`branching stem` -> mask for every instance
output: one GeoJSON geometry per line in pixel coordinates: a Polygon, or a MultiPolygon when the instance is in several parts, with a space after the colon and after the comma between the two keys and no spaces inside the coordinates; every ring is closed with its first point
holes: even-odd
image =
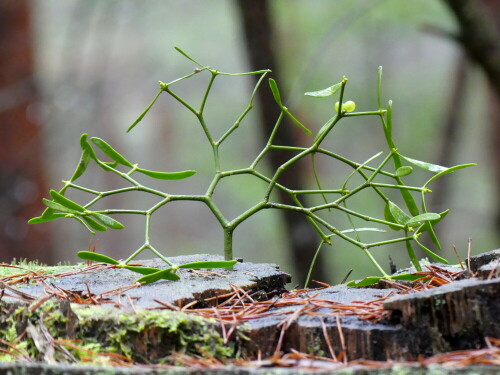
{"type": "MultiPolygon", "coordinates": [[[[434,254],[416,240],[424,232],[429,232],[434,242],[439,245],[432,226],[441,219],[437,214],[428,214],[424,195],[430,192],[426,184],[422,187],[405,185],[402,178],[411,168],[403,168],[403,158],[398,152],[392,134],[392,102],[389,101],[387,109],[381,107],[381,67],[377,88],[377,111],[346,112],[354,109],[354,103],[344,105],[343,101],[347,78],[343,79],[340,83],[320,92],[316,96],[324,96],[324,92],[330,90],[331,94],[339,88],[339,104],[335,114],[322,126],[309,147],[302,147],[273,144],[285,116],[289,117],[305,131],[310,131],[296,119],[284,105],[275,82],[270,80],[271,89],[281,112],[265,145],[247,168],[224,170],[219,155],[219,148],[239,127],[253,107],[254,98],[269,70],[241,73],[230,73],[220,72],[200,63],[176,47],[181,54],[199,66],[195,71],[169,83],[160,82],[160,91],[146,109],[129,128],[130,131],[146,114],[163,91],[167,93],[196,117],[212,150],[214,175],[204,195],[168,194],[141,184],[131,176],[139,172],[158,179],[177,179],[190,177],[195,172],[187,171],[174,173],[158,172],[141,169],[138,164],[133,164],[102,140],[93,138],[95,145],[114,161],[105,162],[98,158],[92,145],[82,135],[81,144],[83,150],[80,162],[70,181],[63,181],[64,186],[58,193],[51,191],[54,201],[45,202],[48,207],[39,219],[45,221],[64,216],[76,219],[88,229],[105,230],[107,226],[118,230],[124,225],[105,215],[124,214],[145,215],[145,230],[144,243],[123,262],[127,264],[145,250],[151,251],[170,266],[175,266],[151,245],[151,217],[161,208],[173,201],[197,201],[206,205],[218,221],[223,230],[224,258],[230,261],[233,257],[233,235],[236,228],[250,217],[265,209],[276,209],[296,212],[304,215],[321,237],[321,243],[314,256],[313,263],[324,243],[331,244],[331,238],[336,236],[360,248],[384,277],[389,277],[369,251],[370,248],[404,242],[411,261],[418,270],[420,266],[410,243],[415,242],[429,254],[434,254]],[[361,116],[379,116],[389,152],[377,167],[368,165],[384,153],[378,153],[361,164],[321,147],[324,140],[342,119],[361,116]],[[216,141],[205,119],[204,112],[214,83],[218,76],[241,76],[260,75],[245,108],[234,122],[216,141]],[[212,199],[220,180],[237,175],[249,175],[267,185],[262,200],[230,221],[212,199]],[[162,198],[147,210],[111,209],[91,211],[92,206],[105,197],[137,190],[162,198]],[[78,185],[73,182],[84,172],[90,159],[105,171],[116,174],[132,186],[102,192],[78,185]],[[318,176],[314,156],[321,154],[350,167],[352,172],[339,189],[323,188],[318,176]],[[280,176],[295,164],[308,156],[312,158],[317,189],[294,190],[290,187],[279,183],[280,176]],[[172,90],[172,86],[203,71],[211,75],[199,106],[189,103],[172,90]],[[364,189],[370,189],[381,198],[387,207],[383,219],[347,208],[347,202],[364,189]],[[405,232],[405,236],[369,243],[362,243],[359,232],[364,230],[381,231],[377,228],[356,228],[354,219],[371,222],[405,232]],[[257,169],[261,162],[270,152],[292,151],[297,153],[286,161],[269,177],[257,169]],[[336,210],[346,214],[353,229],[341,231],[324,216],[336,210]],[[94,196],[89,202],[82,206],[62,196],[69,187],[94,196]],[[395,189],[400,191],[407,209],[413,218],[391,202],[384,189],[395,189]],[[289,195],[291,203],[272,202],[271,197],[275,187],[289,195]],[[309,206],[299,199],[313,196],[318,194],[322,195],[325,203],[309,206]],[[412,191],[421,193],[422,216],[412,195],[412,191]],[[354,175],[360,176],[362,181],[351,187],[354,175]],[[394,173],[385,169],[391,159],[394,165],[394,173]],[[341,195],[333,200],[327,199],[327,194],[341,195]],[[418,228],[412,236],[407,233],[414,230],[409,223],[418,228]],[[387,182],[375,181],[378,176],[383,176],[387,182]],[[347,236],[347,232],[355,232],[356,239],[347,236]],[[126,173],[116,167],[129,168],[126,173]],[[387,179],[392,179],[395,183],[388,183],[387,179]]],[[[307,282],[313,269],[311,264],[307,282]]]]}

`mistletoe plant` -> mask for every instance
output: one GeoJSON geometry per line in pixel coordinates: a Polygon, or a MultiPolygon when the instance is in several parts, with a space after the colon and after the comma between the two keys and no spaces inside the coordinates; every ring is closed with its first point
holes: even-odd
{"type": "Polygon", "coordinates": [[[140,122],[162,93],[167,93],[195,116],[212,150],[214,176],[204,195],[169,194],[146,186],[134,179],[134,174],[142,174],[154,179],[167,180],[178,180],[191,177],[196,171],[161,172],[144,169],[133,163],[102,139],[95,137],[87,139],[87,134],[81,135],[80,144],[82,150],[81,157],[75,172],[59,191],[50,190],[51,200],[43,199],[46,208],[41,216],[31,219],[28,223],[39,223],[61,218],[70,218],[78,221],[92,233],[109,229],[122,229],[124,225],[111,217],[115,214],[141,215],[145,217],[145,242],[125,260],[121,262],[99,253],[84,251],[76,253],[80,258],[108,263],[142,274],[138,282],[153,282],[160,279],[179,280],[177,270],[183,268],[231,268],[235,263],[233,256],[233,233],[238,226],[261,210],[272,209],[293,211],[303,214],[317,232],[321,240],[316,256],[323,244],[332,244],[331,237],[338,237],[359,248],[371,261],[383,276],[368,278],[356,285],[368,285],[382,278],[392,279],[411,279],[416,277],[408,274],[393,276],[388,275],[371,254],[370,249],[384,245],[401,243],[405,245],[411,262],[417,270],[422,270],[414,250],[415,245],[431,257],[445,263],[444,259],[422,244],[419,237],[426,232],[437,248],[442,249],[433,228],[449,212],[436,213],[428,212],[425,200],[426,194],[430,193],[429,185],[438,177],[475,164],[465,164],[447,168],[420,161],[404,156],[395,145],[392,133],[392,101],[383,109],[381,101],[381,88],[382,68],[378,72],[377,110],[355,113],[355,102],[344,100],[347,78],[336,84],[325,89],[304,94],[316,98],[330,97],[338,93],[339,98],[332,116],[320,129],[306,148],[275,144],[275,137],[284,118],[288,117],[308,135],[313,133],[294,117],[283,103],[276,82],[272,79],[268,80],[274,98],[281,111],[265,146],[249,165],[239,169],[225,170],[221,164],[219,153],[220,146],[234,134],[253,106],[254,97],[269,70],[264,70],[242,73],[225,73],[203,65],[176,47],[177,51],[198,66],[193,72],[169,83],[159,82],[159,91],[147,108],[127,130],[131,130],[140,122]],[[220,224],[224,235],[224,261],[197,262],[179,265],[173,264],[150,243],[151,217],[161,208],[173,201],[197,201],[206,205],[220,224]],[[387,153],[380,152],[361,163],[349,159],[322,147],[323,141],[342,119],[347,121],[360,116],[374,116],[379,117],[388,148],[387,153]],[[205,119],[205,107],[215,79],[220,76],[238,76],[255,75],[259,77],[244,111],[219,139],[214,137],[205,119]],[[220,181],[236,175],[249,175],[263,182],[267,187],[260,202],[232,219],[227,218],[215,203],[213,196],[220,181]],[[138,191],[159,197],[157,203],[144,210],[112,209],[97,210],[92,207],[105,197],[131,191],[138,191]],[[313,162],[316,154],[325,155],[350,167],[352,171],[338,189],[322,188],[313,162]],[[74,183],[85,171],[91,161],[107,172],[116,174],[128,183],[128,187],[106,191],[98,191],[74,183]],[[318,188],[310,190],[295,190],[279,182],[280,175],[306,156],[311,158],[318,188]],[[201,103],[197,106],[183,99],[174,89],[176,84],[202,72],[210,75],[201,103]],[[349,209],[346,203],[364,189],[372,189],[384,203],[385,209],[378,217],[349,209]],[[357,218],[389,228],[401,234],[397,237],[376,242],[366,243],[361,240],[360,233],[364,231],[386,231],[380,228],[356,228],[351,218],[357,218]],[[296,153],[269,176],[259,170],[265,155],[274,150],[287,150],[296,153]],[[144,250],[152,252],[167,264],[167,269],[144,267],[128,264],[144,250]],[[409,186],[404,183],[403,178],[413,172],[413,168],[409,164],[434,173],[422,186],[409,186]],[[320,214],[326,210],[335,210],[345,213],[353,228],[340,229],[320,214]],[[66,197],[65,192],[71,188],[91,194],[94,198],[84,204],[80,204],[66,197]],[[402,208],[390,200],[385,191],[399,189],[406,207],[402,208]],[[277,189],[286,193],[293,203],[287,204],[273,201],[270,196],[277,189]],[[322,195],[324,203],[308,207],[304,197],[309,195],[322,195]],[[363,181],[356,186],[348,186],[353,175],[359,175],[363,181]],[[97,149],[110,160],[106,161],[96,154],[97,149]],[[393,183],[377,182],[379,175],[393,183]],[[374,166],[369,166],[377,159],[382,159],[374,166]],[[412,192],[419,195],[419,205],[412,192]],[[389,171],[391,161],[394,167],[389,171]]]}

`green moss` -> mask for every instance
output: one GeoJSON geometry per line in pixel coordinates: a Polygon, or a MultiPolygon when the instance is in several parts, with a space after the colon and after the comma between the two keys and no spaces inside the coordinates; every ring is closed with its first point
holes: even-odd
{"type": "Polygon", "coordinates": [[[307,350],[306,348],[308,354],[316,355],[321,357],[325,357],[326,355],[325,351],[323,350],[323,346],[322,341],[319,337],[315,336],[312,336],[308,341],[307,350]]]}
{"type": "Polygon", "coordinates": [[[436,296],[434,299],[434,304],[436,309],[439,309],[447,303],[444,297],[436,296]]]}
{"type": "Polygon", "coordinates": [[[31,272],[38,272],[43,271],[43,275],[50,275],[69,271],[85,267],[83,264],[73,265],[63,264],[59,264],[55,266],[48,266],[44,264],[40,263],[36,261],[31,261],[21,260],[19,261],[13,260],[10,265],[14,266],[23,267],[21,268],[7,267],[7,264],[0,264],[0,278],[16,275],[28,274],[31,272]]]}
{"type": "Polygon", "coordinates": [[[315,330],[307,330],[304,334],[304,342],[306,346],[304,351],[310,354],[324,357],[325,356],[329,356],[325,351],[323,340],[323,333],[315,330]]]}
{"type": "MultiPolygon", "coordinates": [[[[13,313],[11,315],[9,311],[3,308],[4,304],[1,302],[0,307],[1,314],[0,315],[0,338],[6,342],[13,344],[15,343],[15,348],[25,351],[30,348],[26,340],[22,340],[18,341],[19,334],[17,329],[19,318],[25,311],[25,306],[12,306],[11,309],[13,313]]],[[[17,357],[4,352],[0,352],[0,362],[10,362],[15,361],[17,357]]],[[[0,349],[9,349],[1,344],[0,349]]]]}
{"type": "MultiPolygon", "coordinates": [[[[65,347],[77,360],[98,364],[106,364],[112,359],[107,353],[115,353],[140,363],[166,363],[173,352],[177,352],[202,356],[205,352],[217,358],[228,358],[234,355],[235,350],[233,345],[225,345],[215,321],[172,311],[155,311],[139,310],[137,314],[131,312],[109,307],[96,306],[70,305],[66,302],[48,301],[31,313],[23,306],[17,306],[0,303],[0,307],[4,312],[0,317],[0,337],[26,352],[35,360],[43,360],[43,354],[36,347],[31,337],[25,335],[21,340],[17,339],[24,331],[29,321],[36,327],[45,326],[50,334],[56,339],[67,340],[65,347]]],[[[12,356],[1,352],[0,361],[13,360],[12,356]]],[[[56,359],[61,362],[69,360],[56,350],[56,359]]],[[[1,349],[7,349],[2,344],[1,349]]]]}
{"type": "MultiPolygon", "coordinates": [[[[14,342],[18,335],[17,334],[15,326],[15,321],[11,315],[7,320],[7,324],[3,328],[0,324],[0,337],[5,341],[10,343],[14,342]]],[[[0,362],[10,362],[15,360],[15,357],[9,354],[4,353],[0,351],[0,362]]]]}
{"type": "Polygon", "coordinates": [[[125,355],[141,362],[147,362],[150,356],[156,358],[159,363],[166,361],[166,357],[172,352],[178,352],[194,354],[200,354],[200,349],[218,358],[230,357],[233,353],[234,349],[223,344],[222,338],[216,327],[215,321],[172,311],[140,311],[136,314],[127,313],[114,309],[96,306],[76,306],[74,310],[80,320],[80,327],[83,335],[95,336],[98,340],[111,350],[125,355]]]}

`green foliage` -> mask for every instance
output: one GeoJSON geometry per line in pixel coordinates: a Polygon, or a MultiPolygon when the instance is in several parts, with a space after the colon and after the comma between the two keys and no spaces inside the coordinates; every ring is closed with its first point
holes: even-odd
{"type": "Polygon", "coordinates": [[[347,283],[347,286],[356,287],[364,287],[372,285],[383,279],[393,280],[408,281],[414,281],[422,277],[422,275],[406,273],[405,274],[401,274],[390,276],[386,276],[374,277],[376,276],[367,277],[359,282],[351,281],[347,283]]]}
{"type": "Polygon", "coordinates": [[[78,257],[85,260],[89,260],[98,262],[103,263],[107,263],[115,265],[119,265],[121,263],[120,262],[112,258],[105,255],[93,252],[87,251],[81,251],[77,253],[78,257]]]}
{"type": "MultiPolygon", "coordinates": [[[[277,84],[273,79],[269,79],[269,87],[281,112],[265,146],[248,167],[224,171],[219,158],[219,147],[235,133],[242,121],[253,107],[253,98],[270,70],[265,70],[243,73],[225,73],[203,65],[177,47],[177,51],[199,67],[192,72],[169,83],[159,82],[160,90],[145,110],[128,128],[127,132],[136,127],[163,93],[167,93],[195,116],[211,148],[214,165],[214,176],[204,195],[180,195],[170,194],[145,186],[132,177],[136,172],[154,179],[167,180],[178,180],[192,177],[196,172],[192,170],[173,172],[151,171],[133,163],[104,140],[93,136],[88,142],[86,133],[81,136],[80,143],[82,151],[80,160],[70,180],[58,191],[50,190],[51,200],[42,200],[47,207],[40,217],[31,219],[28,223],[40,223],[64,217],[77,220],[91,232],[112,229],[122,229],[124,225],[109,216],[116,214],[144,215],[145,219],[145,242],[123,262],[101,254],[83,251],[76,254],[83,259],[107,263],[144,275],[137,282],[149,283],[162,279],[179,280],[178,270],[182,268],[230,268],[236,263],[233,259],[233,232],[242,223],[260,211],[267,209],[275,209],[293,211],[303,214],[317,232],[321,240],[316,256],[324,243],[332,245],[331,238],[338,237],[356,246],[371,260],[382,276],[368,278],[355,286],[369,285],[383,278],[411,280],[414,276],[410,275],[388,276],[369,251],[373,248],[394,243],[404,243],[411,262],[418,271],[422,270],[413,248],[414,244],[431,257],[442,262],[446,261],[421,243],[418,238],[426,232],[439,250],[440,245],[433,228],[449,212],[438,213],[428,212],[424,197],[431,191],[426,187],[437,178],[475,164],[464,164],[448,168],[413,159],[402,154],[396,146],[393,138],[392,101],[387,102],[387,108],[382,108],[381,95],[382,68],[378,70],[377,109],[363,112],[354,112],[357,106],[353,100],[343,102],[347,77],[327,88],[304,94],[313,98],[328,98],[339,93],[332,116],[319,130],[308,147],[295,147],[275,144],[275,136],[286,116],[308,135],[312,134],[311,130],[299,121],[285,106],[277,84]],[[174,265],[150,244],[151,221],[153,214],[168,203],[181,200],[201,202],[208,207],[221,225],[224,236],[224,251],[225,261],[189,263],[182,265],[174,265]],[[238,76],[255,75],[259,77],[244,111],[219,139],[214,138],[205,120],[204,112],[206,103],[215,79],[220,76],[238,76]],[[322,147],[322,143],[340,121],[361,116],[374,116],[379,117],[388,151],[378,153],[361,164],[322,147]],[[213,199],[214,193],[220,181],[235,175],[249,175],[263,182],[267,187],[261,201],[231,220],[223,214],[213,199]],[[157,196],[159,201],[147,210],[108,209],[104,210],[91,210],[93,206],[104,197],[129,191],[137,191],[157,196]],[[91,160],[106,172],[116,174],[128,183],[129,187],[103,192],[83,187],[74,183],[84,172],[91,160]],[[352,170],[338,189],[323,188],[313,160],[317,153],[347,165],[352,170]],[[311,157],[317,188],[313,190],[295,190],[279,183],[280,176],[301,160],[311,157]],[[197,106],[184,100],[174,89],[176,84],[200,73],[209,74],[209,80],[201,102],[197,106]],[[383,217],[349,209],[346,203],[363,190],[372,190],[384,204],[383,217]],[[287,150],[295,153],[269,176],[258,170],[262,161],[271,151],[287,150]],[[150,250],[168,264],[168,269],[133,266],[127,264],[145,250],[150,250]],[[413,166],[403,165],[403,161],[413,165],[433,174],[422,186],[411,186],[404,183],[403,178],[413,173],[413,166]],[[402,234],[394,238],[373,242],[362,242],[361,235],[364,231],[385,232],[385,227],[402,234]],[[65,196],[65,192],[70,188],[90,193],[95,197],[84,205],[75,202],[65,196]],[[347,216],[352,228],[340,229],[331,222],[331,216],[324,213],[339,211],[347,216]],[[271,201],[271,195],[277,189],[289,195],[291,203],[287,204],[271,201]],[[401,207],[388,197],[388,190],[398,190],[404,203],[401,207]],[[321,195],[324,203],[308,206],[304,196],[321,195]],[[357,228],[353,219],[368,221],[383,227],[357,228]],[[361,177],[361,182],[351,187],[353,176],[361,177]],[[103,161],[95,151],[99,151],[111,161],[103,161]],[[378,159],[384,156],[382,160],[371,166],[378,159]],[[416,196],[420,202],[418,206],[416,196]]],[[[315,256],[310,268],[314,267],[315,256]]]]}

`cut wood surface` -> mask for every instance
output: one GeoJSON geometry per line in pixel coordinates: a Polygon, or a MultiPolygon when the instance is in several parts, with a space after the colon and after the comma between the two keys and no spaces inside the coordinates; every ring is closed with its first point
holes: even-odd
{"type": "MultiPolygon", "coordinates": [[[[197,270],[178,270],[181,281],[159,281],[151,284],[141,285],[134,282],[142,275],[137,273],[103,264],[77,268],[64,272],[48,275],[35,273],[28,279],[36,282],[27,284],[16,284],[20,290],[36,299],[52,294],[72,302],[85,301],[90,304],[105,304],[114,306],[118,308],[131,308],[130,302],[123,296],[128,296],[136,308],[154,308],[162,305],[181,306],[197,301],[201,304],[216,304],[217,296],[227,294],[237,288],[242,288],[253,292],[280,293],[284,290],[285,286],[291,280],[291,276],[281,271],[273,264],[258,264],[247,262],[240,262],[235,264],[233,272],[225,269],[197,270]]],[[[192,262],[223,260],[221,256],[197,254],[198,255],[170,257],[170,261],[175,264],[182,264],[192,262]]],[[[139,261],[142,266],[164,269],[169,267],[159,259],[139,261]]],[[[18,299],[18,296],[4,297],[8,302],[11,298],[18,299]]]]}

